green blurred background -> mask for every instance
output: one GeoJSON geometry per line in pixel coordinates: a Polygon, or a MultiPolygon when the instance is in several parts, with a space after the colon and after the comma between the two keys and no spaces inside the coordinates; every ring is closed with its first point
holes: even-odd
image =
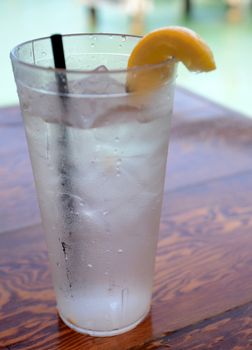
{"type": "Polygon", "coordinates": [[[190,74],[181,64],[178,71],[178,84],[226,106],[239,111],[252,118],[252,95],[250,89],[250,85],[252,81],[252,71],[251,67],[252,57],[252,0],[191,0],[192,6],[190,13],[186,14],[185,8],[186,0],[67,0],[0,0],[0,77],[1,81],[0,106],[6,106],[18,103],[16,92],[9,56],[9,52],[16,44],[36,37],[47,36],[53,33],[102,32],[143,34],[155,28],[171,25],[181,25],[189,27],[196,31],[207,41],[214,52],[218,68],[215,72],[208,74],[190,74]],[[96,6],[96,23],[90,18],[90,6],[96,6]]]}

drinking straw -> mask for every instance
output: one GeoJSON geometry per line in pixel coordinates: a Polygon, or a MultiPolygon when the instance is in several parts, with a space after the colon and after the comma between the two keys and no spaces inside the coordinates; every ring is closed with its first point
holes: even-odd
{"type": "MultiPolygon", "coordinates": [[[[58,169],[60,177],[60,203],[63,215],[63,228],[66,233],[65,237],[66,239],[61,241],[62,248],[64,255],[66,266],[66,272],[70,290],[71,291],[72,286],[71,275],[71,271],[69,267],[68,256],[71,250],[71,245],[67,242],[71,241],[71,237],[73,233],[74,217],[74,202],[72,194],[73,188],[70,174],[72,166],[69,154],[69,139],[67,129],[64,124],[59,124],[59,131],[57,134],[59,150],[60,154],[58,162],[58,169]]],[[[55,75],[57,84],[57,88],[59,93],[59,97],[61,101],[62,113],[66,115],[68,114],[69,105],[68,94],[69,91],[68,86],[67,76],[64,70],[66,69],[65,57],[64,53],[62,37],[60,34],[55,34],[50,37],[51,41],[55,68],[63,69],[63,71],[56,71],[55,75]]]]}

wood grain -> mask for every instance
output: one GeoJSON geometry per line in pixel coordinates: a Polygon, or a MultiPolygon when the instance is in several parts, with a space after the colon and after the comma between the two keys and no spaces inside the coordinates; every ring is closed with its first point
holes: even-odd
{"type": "MultiPolygon", "coordinates": [[[[243,340],[250,339],[248,315],[251,310],[252,290],[252,200],[252,165],[251,161],[252,141],[252,122],[236,114],[180,89],[177,95],[177,109],[174,117],[168,169],[158,248],[152,309],[145,321],[134,330],[116,337],[98,338],[77,334],[65,326],[57,315],[54,293],[52,287],[43,233],[40,225],[30,167],[20,117],[16,108],[0,111],[0,175],[0,223],[1,240],[0,249],[0,349],[50,350],[83,349],[88,350],[171,349],[230,349],[222,347],[220,337],[229,338],[229,332],[240,332],[234,322],[240,318],[243,340]],[[247,303],[242,314],[237,307],[247,303]],[[219,315],[231,309],[228,314],[219,315]],[[208,347],[200,347],[205,342],[208,347]]],[[[242,346],[237,339],[237,346],[242,346]]]]}
{"type": "Polygon", "coordinates": [[[233,309],[212,318],[184,328],[176,332],[164,334],[146,343],[130,348],[130,350],[163,350],[167,349],[174,350],[205,350],[209,349],[230,350],[250,350],[252,347],[252,303],[249,303],[233,309]]]}
{"type": "Polygon", "coordinates": [[[17,107],[13,108],[0,109],[0,197],[1,201],[0,210],[0,233],[31,225],[40,222],[40,217],[35,192],[34,184],[32,174],[25,137],[23,126],[19,109],[17,107]]]}
{"type": "Polygon", "coordinates": [[[204,192],[201,184],[197,188],[174,192],[170,199],[173,204],[184,202],[175,210],[168,210],[167,200],[163,209],[168,211],[162,218],[152,310],[147,320],[133,331],[121,336],[106,339],[94,338],[77,334],[65,327],[58,318],[48,269],[47,254],[40,226],[30,227],[11,234],[7,233],[1,236],[0,261],[0,276],[4,293],[1,299],[0,328],[0,338],[3,346],[9,346],[13,349],[61,349],[58,341],[63,344],[62,349],[80,348],[89,349],[126,349],[153,338],[164,332],[176,330],[229,309],[250,300],[252,295],[252,257],[251,253],[252,205],[245,204],[247,192],[252,194],[251,172],[238,176],[217,180],[208,185],[208,190],[204,192]],[[219,196],[219,189],[224,187],[229,188],[239,188],[239,199],[231,201],[232,192],[228,198],[229,206],[224,205],[227,192],[223,191],[223,198],[219,196]],[[192,195],[191,190],[194,194],[191,207],[187,207],[192,195]],[[183,202],[181,197],[183,191],[183,202]]]}
{"type": "MultiPolygon", "coordinates": [[[[252,130],[251,120],[242,117],[238,114],[212,103],[205,99],[197,97],[186,90],[179,88],[176,93],[168,162],[166,188],[172,190],[236,172],[243,171],[252,167],[251,158],[251,150],[252,146],[251,135],[252,130]],[[215,155],[218,148],[218,157],[215,155]]],[[[0,233],[40,223],[40,217],[32,174],[20,111],[16,106],[8,108],[0,109],[0,197],[4,203],[0,208],[0,233]],[[15,211],[15,220],[12,219],[15,211]]]]}

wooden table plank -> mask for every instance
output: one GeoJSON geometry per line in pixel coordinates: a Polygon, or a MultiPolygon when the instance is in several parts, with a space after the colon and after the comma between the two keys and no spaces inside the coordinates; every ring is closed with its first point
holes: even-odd
{"type": "MultiPolygon", "coordinates": [[[[229,174],[246,170],[252,168],[251,156],[252,144],[252,125],[251,121],[235,113],[202,98],[198,98],[182,88],[176,90],[175,109],[173,118],[167,172],[166,189],[172,190],[229,174]],[[218,157],[215,155],[218,148],[218,157]]],[[[5,202],[0,207],[0,216],[1,220],[0,233],[40,223],[40,216],[38,208],[32,174],[20,112],[18,108],[10,108],[0,109],[0,197],[5,202]],[[15,211],[15,220],[12,219],[15,211]]]]}
{"type": "MultiPolygon", "coordinates": [[[[207,318],[214,324],[216,315],[248,302],[252,300],[252,234],[252,181],[251,149],[252,145],[252,121],[244,118],[239,115],[180,89],[176,98],[177,105],[173,123],[168,171],[160,231],[152,309],[145,321],[134,330],[120,336],[108,338],[96,338],[78,334],[67,328],[57,316],[54,294],[49,273],[46,247],[40,224],[28,158],[21,121],[16,108],[0,111],[0,175],[0,199],[1,236],[0,256],[0,349],[51,350],[79,349],[92,350],[116,350],[143,349],[143,344],[151,349],[159,349],[154,340],[162,341],[163,347],[175,346],[174,349],[185,348],[185,339],[190,336],[191,328],[183,328],[207,318]],[[182,328],[184,333],[176,333],[172,339],[167,333],[182,328]]],[[[199,345],[204,337],[199,330],[195,343],[199,345]]],[[[234,327],[230,319],[230,330],[234,327]]]]}
{"type": "Polygon", "coordinates": [[[157,289],[154,294],[154,304],[156,297],[158,306],[152,313],[153,325],[158,324],[157,331],[164,330],[173,330],[241,304],[252,300],[252,256],[251,252],[252,242],[252,184],[251,180],[252,171],[214,180],[210,182],[201,184],[171,192],[166,193],[160,233],[159,248],[157,259],[156,282],[157,289]],[[158,304],[158,300],[163,302],[158,304]]]}
{"type": "Polygon", "coordinates": [[[251,350],[252,346],[252,303],[249,303],[233,309],[209,319],[187,327],[171,334],[171,333],[164,334],[150,341],[137,346],[132,347],[130,350],[160,350],[164,349],[177,350],[204,350],[208,349],[229,350],[251,350]]]}
{"type": "Polygon", "coordinates": [[[167,170],[166,187],[169,190],[199,183],[207,180],[241,172],[252,168],[251,156],[252,148],[252,121],[230,110],[202,98],[198,99],[192,94],[186,90],[178,89],[175,101],[175,109],[173,118],[167,170]]]}
{"type": "Polygon", "coordinates": [[[19,108],[15,107],[0,109],[0,196],[1,200],[0,211],[0,233],[13,230],[40,222],[40,217],[36,197],[30,162],[29,160],[27,146],[19,108]]]}
{"type": "Polygon", "coordinates": [[[252,197],[251,171],[246,173],[216,180],[206,186],[202,184],[190,188],[186,191],[181,189],[171,193],[170,199],[165,200],[164,210],[161,227],[152,310],[147,320],[133,331],[121,336],[104,339],[78,335],[64,326],[57,316],[52,288],[49,275],[46,249],[40,227],[36,226],[21,230],[11,234],[7,233],[1,236],[0,261],[0,277],[4,282],[5,297],[1,306],[0,321],[0,338],[4,346],[11,346],[11,349],[58,349],[58,338],[71,340],[72,348],[68,345],[68,349],[75,349],[83,345],[87,349],[119,349],[127,349],[167,331],[171,332],[252,300],[252,256],[251,252],[252,240],[252,204],[247,199],[247,193],[252,197]],[[180,205],[180,209],[173,209],[169,202],[180,205]],[[233,197],[230,188],[239,193],[239,197],[233,197]],[[221,187],[223,196],[218,196],[221,187]],[[192,198],[192,205],[188,205],[192,198]]]}

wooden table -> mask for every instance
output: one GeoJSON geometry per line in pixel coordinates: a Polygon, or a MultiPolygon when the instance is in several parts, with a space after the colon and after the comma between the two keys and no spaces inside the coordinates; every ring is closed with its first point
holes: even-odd
{"type": "Polygon", "coordinates": [[[39,215],[20,113],[17,107],[1,109],[0,114],[0,338],[0,349],[16,350],[25,349],[53,350],[80,349],[90,350],[191,349],[215,349],[226,350],[252,349],[252,121],[240,115],[181,89],[177,89],[168,164],[165,194],[156,267],[154,292],[151,312],[144,322],[131,332],[112,338],[95,338],[75,333],[64,325],[57,315],[47,258],[47,253],[39,215]]]}

